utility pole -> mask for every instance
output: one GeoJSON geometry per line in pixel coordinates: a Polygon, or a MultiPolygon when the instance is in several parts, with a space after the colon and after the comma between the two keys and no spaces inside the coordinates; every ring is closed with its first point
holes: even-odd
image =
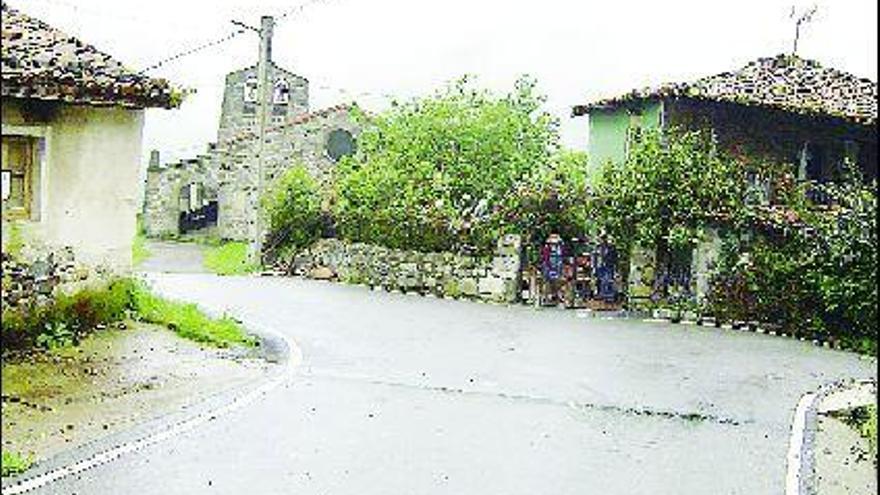
{"type": "Polygon", "coordinates": [[[255,215],[255,234],[250,247],[250,256],[253,261],[261,261],[261,256],[263,244],[263,217],[260,202],[264,188],[264,161],[265,139],[267,123],[267,111],[268,105],[267,100],[272,97],[272,89],[269,83],[269,70],[271,63],[271,47],[274,18],[270,16],[262,16],[259,30],[233,19],[232,24],[257,32],[260,36],[259,55],[257,70],[258,83],[257,90],[259,100],[258,123],[258,133],[259,139],[257,169],[257,186],[256,193],[257,199],[255,215]]]}
{"type": "MultiPolygon", "coordinates": [[[[799,32],[801,24],[812,20],[812,16],[816,13],[818,7],[814,6],[811,9],[805,12],[798,17],[795,24],[795,36],[794,38],[792,55],[797,55],[797,50],[799,38],[799,32]]],[[[791,9],[790,18],[795,18],[796,14],[795,6],[791,9]]]]}

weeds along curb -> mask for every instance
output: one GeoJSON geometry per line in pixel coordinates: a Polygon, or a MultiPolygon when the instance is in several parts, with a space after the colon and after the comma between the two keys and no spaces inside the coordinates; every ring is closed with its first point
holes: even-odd
{"type": "Polygon", "coordinates": [[[805,393],[800,399],[794,413],[792,420],[787,463],[785,487],[785,495],[813,495],[817,493],[815,465],[816,439],[818,423],[818,410],[824,400],[833,393],[857,388],[861,386],[873,384],[876,392],[876,380],[858,380],[850,379],[827,384],[820,387],[815,391],[805,393]]]}
{"type": "MultiPolygon", "coordinates": [[[[37,475],[29,477],[24,476],[12,478],[2,485],[2,494],[7,495],[16,495],[32,491],[73,475],[104,465],[123,456],[187,433],[211,421],[249,405],[291,379],[302,360],[302,352],[293,340],[277,332],[259,325],[248,323],[245,327],[261,339],[261,357],[267,361],[279,363],[282,369],[258,386],[219,405],[214,405],[206,410],[170,424],[162,425],[137,437],[91,454],[79,460],[72,460],[64,464],[37,475]],[[270,355],[264,347],[265,343],[270,343],[266,348],[273,348],[279,355],[270,355]]],[[[205,311],[215,317],[217,312],[205,311]]]]}

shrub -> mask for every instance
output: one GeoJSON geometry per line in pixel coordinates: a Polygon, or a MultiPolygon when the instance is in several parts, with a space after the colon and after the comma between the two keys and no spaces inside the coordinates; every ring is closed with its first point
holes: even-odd
{"type": "Polygon", "coordinates": [[[220,347],[227,347],[233,344],[253,345],[254,339],[246,335],[238,323],[227,317],[216,319],[208,317],[194,305],[170,301],[152,294],[143,283],[127,278],[119,278],[102,286],[86,288],[71,295],[60,295],[47,304],[10,308],[5,308],[2,317],[3,350],[7,351],[16,350],[47,349],[75,344],[96,326],[122,320],[131,314],[142,321],[166,325],[184,338],[220,347]]]}
{"type": "Polygon", "coordinates": [[[39,305],[29,304],[12,308],[4,307],[2,318],[3,347],[7,350],[22,350],[35,347],[50,348],[75,343],[87,333],[99,325],[121,320],[126,316],[126,311],[132,308],[132,294],[135,283],[129,279],[117,279],[102,285],[85,288],[71,294],[60,294],[48,303],[39,305]]]}
{"type": "Polygon", "coordinates": [[[868,353],[876,353],[877,333],[877,255],[876,184],[865,185],[856,175],[852,174],[841,183],[819,187],[834,205],[830,208],[820,207],[804,200],[807,185],[793,186],[791,191],[781,191],[788,202],[771,209],[749,209],[740,228],[734,229],[724,248],[720,266],[713,280],[710,304],[714,312],[728,319],[755,320],[780,326],[786,330],[810,337],[838,339],[851,348],[868,353]]]}
{"type": "Polygon", "coordinates": [[[662,251],[670,252],[678,248],[691,247],[700,236],[703,228],[716,222],[719,217],[727,218],[736,217],[743,204],[744,170],[737,161],[721,152],[707,131],[670,128],[662,131],[657,129],[643,129],[630,137],[632,143],[625,162],[604,164],[597,175],[591,213],[597,221],[616,241],[619,250],[628,252],[633,242],[644,246],[656,246],[662,251]]]}
{"type": "Polygon", "coordinates": [[[547,114],[539,111],[543,98],[535,94],[535,81],[521,77],[512,93],[499,97],[474,89],[465,78],[433,96],[398,105],[371,121],[371,126],[360,135],[357,153],[340,161],[335,171],[334,194],[334,214],[339,234],[345,239],[378,244],[394,248],[424,251],[443,251],[470,247],[489,252],[507,224],[498,219],[512,191],[536,168],[548,164],[557,146],[556,122],[547,114]]]}
{"type": "Polygon", "coordinates": [[[33,457],[31,456],[24,457],[17,453],[2,451],[2,477],[6,477],[16,475],[25,472],[33,463],[33,457]]]}
{"type": "Polygon", "coordinates": [[[321,195],[317,183],[308,171],[301,165],[297,165],[283,173],[262,199],[262,207],[268,220],[269,234],[264,250],[268,258],[285,255],[307,247],[320,237],[322,229],[321,210],[321,195]]]}

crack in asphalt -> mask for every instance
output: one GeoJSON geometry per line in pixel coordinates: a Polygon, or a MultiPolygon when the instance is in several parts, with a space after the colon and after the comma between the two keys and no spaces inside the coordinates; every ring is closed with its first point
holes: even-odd
{"type": "Polygon", "coordinates": [[[477,397],[487,397],[545,405],[549,405],[579,410],[596,410],[606,412],[620,413],[631,416],[659,417],[666,419],[690,422],[712,423],[723,425],[737,426],[754,422],[750,420],[737,420],[732,418],[696,412],[671,411],[659,409],[626,407],[618,405],[568,401],[542,396],[480,390],[467,390],[462,388],[411,383],[321,372],[317,373],[309,371],[298,373],[300,377],[309,378],[328,379],[407,389],[477,397]]]}

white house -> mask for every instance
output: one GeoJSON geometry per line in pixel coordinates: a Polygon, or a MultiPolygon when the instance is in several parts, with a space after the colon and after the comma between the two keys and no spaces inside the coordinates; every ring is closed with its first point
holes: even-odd
{"type": "Polygon", "coordinates": [[[40,21],[11,8],[4,3],[2,7],[2,80],[0,84],[2,99],[2,225],[5,250],[11,237],[21,238],[27,246],[50,249],[70,246],[79,261],[125,271],[131,267],[131,245],[136,229],[136,215],[139,210],[140,166],[144,109],[150,107],[174,108],[179,102],[178,94],[167,81],[138,74],[106,54],[40,21]]]}

